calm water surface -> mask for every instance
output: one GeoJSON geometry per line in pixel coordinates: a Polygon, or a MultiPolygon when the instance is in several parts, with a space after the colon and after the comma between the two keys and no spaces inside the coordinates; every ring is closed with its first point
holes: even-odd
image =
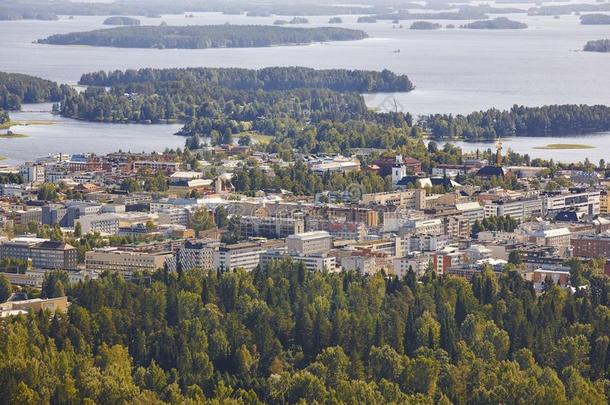
{"type": "Polygon", "coordinates": [[[175,124],[162,125],[118,124],[93,123],[65,118],[50,113],[51,103],[23,105],[24,111],[11,113],[11,119],[22,122],[33,121],[53,122],[52,125],[20,125],[10,128],[14,133],[25,134],[27,138],[0,139],[0,155],[9,159],[0,161],[0,165],[20,163],[29,160],[51,154],[64,153],[70,154],[88,152],[103,154],[119,150],[137,152],[145,151],[149,152],[156,151],[161,152],[168,148],[184,147],[185,137],[172,135],[181,127],[175,124]]]}

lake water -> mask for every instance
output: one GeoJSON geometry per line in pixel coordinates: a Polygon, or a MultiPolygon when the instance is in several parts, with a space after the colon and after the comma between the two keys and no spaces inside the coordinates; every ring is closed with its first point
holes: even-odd
{"type": "Polygon", "coordinates": [[[99,154],[114,152],[120,149],[124,151],[141,152],[163,151],[167,148],[184,147],[185,137],[172,135],[181,127],[175,124],[161,125],[121,124],[93,123],[65,118],[50,113],[51,103],[23,105],[23,112],[11,112],[11,119],[20,122],[37,121],[54,122],[50,125],[18,125],[11,128],[14,133],[25,134],[26,138],[0,139],[0,156],[7,157],[0,164],[14,164],[53,154],[64,153],[71,154],[85,152],[93,152],[99,154]]]}
{"type": "MultiPolygon", "coordinates": [[[[610,38],[610,26],[581,26],[577,16],[563,16],[559,19],[514,14],[507,17],[529,24],[527,30],[476,30],[446,29],[426,31],[393,28],[391,22],[383,21],[373,24],[356,24],[357,16],[342,16],[344,23],[336,26],[363,29],[371,36],[367,40],[298,46],[262,48],[190,50],[124,49],[72,46],[34,45],[35,40],[52,34],[103,28],[103,17],[63,17],[58,21],[0,21],[0,70],[27,73],[61,82],[75,84],[83,72],[144,67],[172,67],[201,66],[258,68],[279,65],[295,65],[319,68],[387,69],[408,75],[417,87],[411,93],[366,95],[367,103],[372,107],[391,109],[398,108],[416,115],[434,113],[464,113],[492,107],[507,108],[516,103],[533,106],[558,103],[610,104],[610,54],[587,53],[579,51],[588,40],[610,38]]],[[[157,25],[164,21],[171,25],[187,25],[230,23],[235,24],[270,24],[279,17],[253,17],[224,15],[217,13],[195,13],[195,17],[165,16],[160,19],[140,18],[145,25],[157,25]]],[[[115,149],[121,147],[121,143],[110,145],[111,140],[120,136],[114,125],[78,123],[83,134],[81,148],[91,148],[93,137],[85,134],[104,133],[104,144],[115,149]],[[103,127],[117,136],[107,135],[103,127]]],[[[144,150],[149,146],[148,137],[160,136],[165,129],[149,126],[133,128],[133,139],[146,139],[139,147],[144,150]]],[[[585,151],[551,151],[567,160],[578,160],[581,152],[591,157],[605,153],[604,147],[585,151]]],[[[532,142],[520,139],[509,145],[518,152],[527,151],[532,142]]],[[[309,17],[312,26],[327,25],[328,17],[309,17]]],[[[0,147],[0,155],[18,159],[13,154],[0,147]]],[[[596,136],[610,147],[610,135],[596,136]]],[[[443,25],[450,24],[461,25],[465,21],[437,21],[443,25]]],[[[511,4],[510,7],[529,8],[533,4],[511,4]]],[[[175,146],[176,138],[168,136],[168,146],[175,146]]],[[[578,143],[581,137],[577,140],[563,138],[563,143],[578,143]]],[[[71,144],[77,149],[79,140],[74,137],[71,144]]],[[[48,128],[28,128],[28,131],[42,131],[48,128]]],[[[20,149],[22,155],[34,152],[20,149]]],[[[411,23],[404,20],[403,25],[407,28],[411,23]]],[[[540,142],[552,143],[547,137],[540,142]]],[[[43,150],[55,145],[42,145],[43,150]]]]}

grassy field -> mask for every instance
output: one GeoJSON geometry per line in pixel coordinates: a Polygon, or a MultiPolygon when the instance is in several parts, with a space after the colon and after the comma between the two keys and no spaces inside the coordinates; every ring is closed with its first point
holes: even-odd
{"type": "Polygon", "coordinates": [[[28,135],[16,133],[2,133],[4,134],[0,134],[0,139],[8,139],[27,138],[28,136],[28,135]]]}
{"type": "Polygon", "coordinates": [[[235,135],[235,137],[239,138],[245,136],[250,136],[252,140],[254,140],[256,144],[257,143],[262,145],[266,145],[272,141],[273,140],[273,136],[261,134],[256,132],[251,131],[253,132],[243,132],[239,134],[235,135]]]}
{"type": "Polygon", "coordinates": [[[540,146],[534,147],[534,149],[549,150],[559,150],[582,149],[594,149],[595,147],[591,145],[583,144],[549,144],[545,146],[540,146]]]}
{"type": "Polygon", "coordinates": [[[52,125],[56,122],[54,121],[15,121],[11,120],[5,123],[1,124],[0,125],[0,129],[8,129],[13,126],[24,125],[22,126],[37,125],[52,125]]]}

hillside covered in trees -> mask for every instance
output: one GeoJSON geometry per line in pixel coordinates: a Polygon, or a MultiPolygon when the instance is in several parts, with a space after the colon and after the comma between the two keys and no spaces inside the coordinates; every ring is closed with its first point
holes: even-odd
{"type": "Polygon", "coordinates": [[[497,275],[487,268],[470,283],[459,277],[438,278],[431,273],[419,283],[411,272],[402,281],[380,275],[365,277],[352,273],[326,274],[309,272],[301,265],[274,262],[265,270],[203,274],[199,271],[171,273],[161,272],[127,281],[114,274],[68,287],[65,274],[57,273],[44,280],[43,295],[53,296],[66,291],[72,304],[67,315],[47,316],[38,312],[1,320],[3,333],[0,339],[0,402],[5,403],[34,403],[239,404],[345,403],[350,404],[518,404],[607,404],[609,388],[610,283],[598,270],[573,262],[572,277],[588,287],[572,294],[549,283],[541,296],[513,269],[497,275]]]}
{"type": "Polygon", "coordinates": [[[59,86],[54,82],[23,74],[0,72],[0,109],[11,110],[19,110],[22,103],[55,102],[61,100],[61,92],[59,86]]]}
{"type": "Polygon", "coordinates": [[[610,39],[602,39],[598,40],[588,41],[585,45],[583,49],[584,51],[589,52],[600,52],[605,53],[610,52],[610,39]]]}
{"type": "Polygon", "coordinates": [[[83,32],[53,35],[47,38],[38,40],[41,44],[65,45],[78,45],[101,46],[128,48],[169,48],[192,49],[221,48],[248,47],[265,47],[277,45],[304,44],[315,42],[357,40],[366,38],[367,34],[359,30],[332,27],[300,28],[273,26],[251,25],[226,25],[190,26],[143,26],[121,27],[83,32]]]}
{"type": "Polygon", "coordinates": [[[469,140],[492,139],[499,137],[522,136],[545,136],[568,135],[601,132],[610,130],[610,107],[599,105],[590,106],[586,105],[548,105],[550,106],[535,107],[513,106],[511,110],[505,111],[494,109],[472,113],[466,116],[460,115],[443,115],[439,114],[422,117],[420,124],[435,138],[461,138],[469,140]]]}

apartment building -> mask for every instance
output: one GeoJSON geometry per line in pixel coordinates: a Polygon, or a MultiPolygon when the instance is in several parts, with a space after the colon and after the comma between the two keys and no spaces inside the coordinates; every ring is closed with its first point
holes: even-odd
{"type": "Polygon", "coordinates": [[[26,163],[19,167],[19,173],[23,179],[24,183],[28,183],[32,184],[43,183],[45,179],[45,166],[42,164],[30,162],[26,162],[26,163]]]}
{"type": "Polygon", "coordinates": [[[300,233],[291,235],[286,238],[286,247],[289,252],[295,252],[304,255],[328,253],[332,247],[332,237],[328,232],[322,231],[314,231],[310,232],[300,233]]]}
{"type": "Polygon", "coordinates": [[[305,229],[304,219],[300,216],[284,217],[269,217],[243,216],[240,219],[240,232],[242,238],[256,237],[275,238],[284,238],[297,233],[303,233],[305,229]]]}
{"type": "Polygon", "coordinates": [[[220,246],[214,255],[214,268],[220,269],[222,271],[227,271],[241,268],[247,271],[252,271],[257,267],[260,261],[260,256],[267,250],[257,243],[247,242],[229,245],[220,246]]]}
{"type": "Polygon", "coordinates": [[[0,244],[0,259],[17,259],[31,261],[33,268],[70,270],[76,269],[78,261],[78,256],[76,248],[63,242],[58,242],[35,238],[16,238],[10,241],[5,241],[0,244]]]}
{"type": "Polygon", "coordinates": [[[571,234],[568,228],[558,228],[554,229],[538,229],[528,234],[528,241],[539,246],[546,246],[556,248],[559,255],[564,255],[570,247],[571,234]]]}
{"type": "Polygon", "coordinates": [[[431,259],[429,254],[412,254],[406,257],[396,258],[393,259],[393,269],[394,273],[397,277],[401,278],[405,277],[407,273],[411,270],[415,273],[417,277],[423,276],[428,268],[431,264],[431,259]]]}
{"type": "Polygon", "coordinates": [[[175,256],[177,268],[180,268],[184,271],[188,271],[194,269],[215,270],[214,263],[214,257],[219,245],[219,241],[191,241],[187,240],[177,251],[175,256]]]}
{"type": "Polygon", "coordinates": [[[43,299],[39,298],[20,301],[11,301],[0,304],[0,318],[17,315],[26,314],[31,310],[36,313],[40,311],[61,312],[67,312],[69,305],[66,295],[62,297],[43,299]]]}
{"type": "Polygon", "coordinates": [[[425,208],[426,200],[426,191],[422,189],[410,189],[406,190],[389,192],[364,194],[361,199],[361,204],[368,205],[389,205],[398,206],[405,209],[409,209],[420,210],[425,208]]]}
{"type": "Polygon", "coordinates": [[[572,209],[587,216],[592,217],[600,214],[601,210],[601,192],[598,190],[588,191],[581,189],[571,189],[570,192],[546,193],[543,200],[543,213],[547,215],[552,216],[561,211],[572,209]]]}
{"type": "Polygon", "coordinates": [[[26,226],[31,223],[42,224],[42,208],[33,207],[26,210],[18,210],[13,212],[14,224],[20,226],[26,226]]]}
{"type": "Polygon", "coordinates": [[[533,198],[531,199],[503,200],[485,201],[484,208],[484,213],[486,218],[493,216],[499,217],[502,216],[509,216],[514,219],[521,222],[533,218],[542,216],[543,212],[543,200],[539,198],[533,198]]]}
{"type": "Polygon", "coordinates": [[[167,258],[173,255],[167,252],[163,253],[149,253],[126,251],[113,248],[104,248],[86,252],[85,263],[87,270],[97,271],[101,272],[105,271],[116,272],[127,275],[131,275],[135,272],[142,272],[146,271],[151,272],[163,268],[167,258]]]}
{"type": "Polygon", "coordinates": [[[582,235],[571,239],[572,255],[576,257],[593,259],[601,257],[610,258],[610,234],[608,233],[597,235],[582,235]]]}
{"type": "Polygon", "coordinates": [[[337,270],[336,257],[328,255],[324,253],[302,254],[294,251],[290,252],[286,250],[281,250],[273,249],[261,254],[260,262],[261,268],[266,268],[270,262],[277,260],[291,259],[294,262],[303,263],[306,269],[310,271],[329,272],[333,272],[337,270]]]}
{"type": "Polygon", "coordinates": [[[171,161],[154,161],[146,160],[144,161],[133,161],[132,166],[133,170],[137,171],[143,169],[149,169],[155,171],[176,172],[180,170],[180,163],[171,161]]]}
{"type": "Polygon", "coordinates": [[[79,218],[77,222],[80,222],[83,234],[99,232],[101,234],[110,235],[114,235],[119,232],[120,224],[120,220],[117,214],[107,213],[102,214],[87,216],[79,218]]]}

